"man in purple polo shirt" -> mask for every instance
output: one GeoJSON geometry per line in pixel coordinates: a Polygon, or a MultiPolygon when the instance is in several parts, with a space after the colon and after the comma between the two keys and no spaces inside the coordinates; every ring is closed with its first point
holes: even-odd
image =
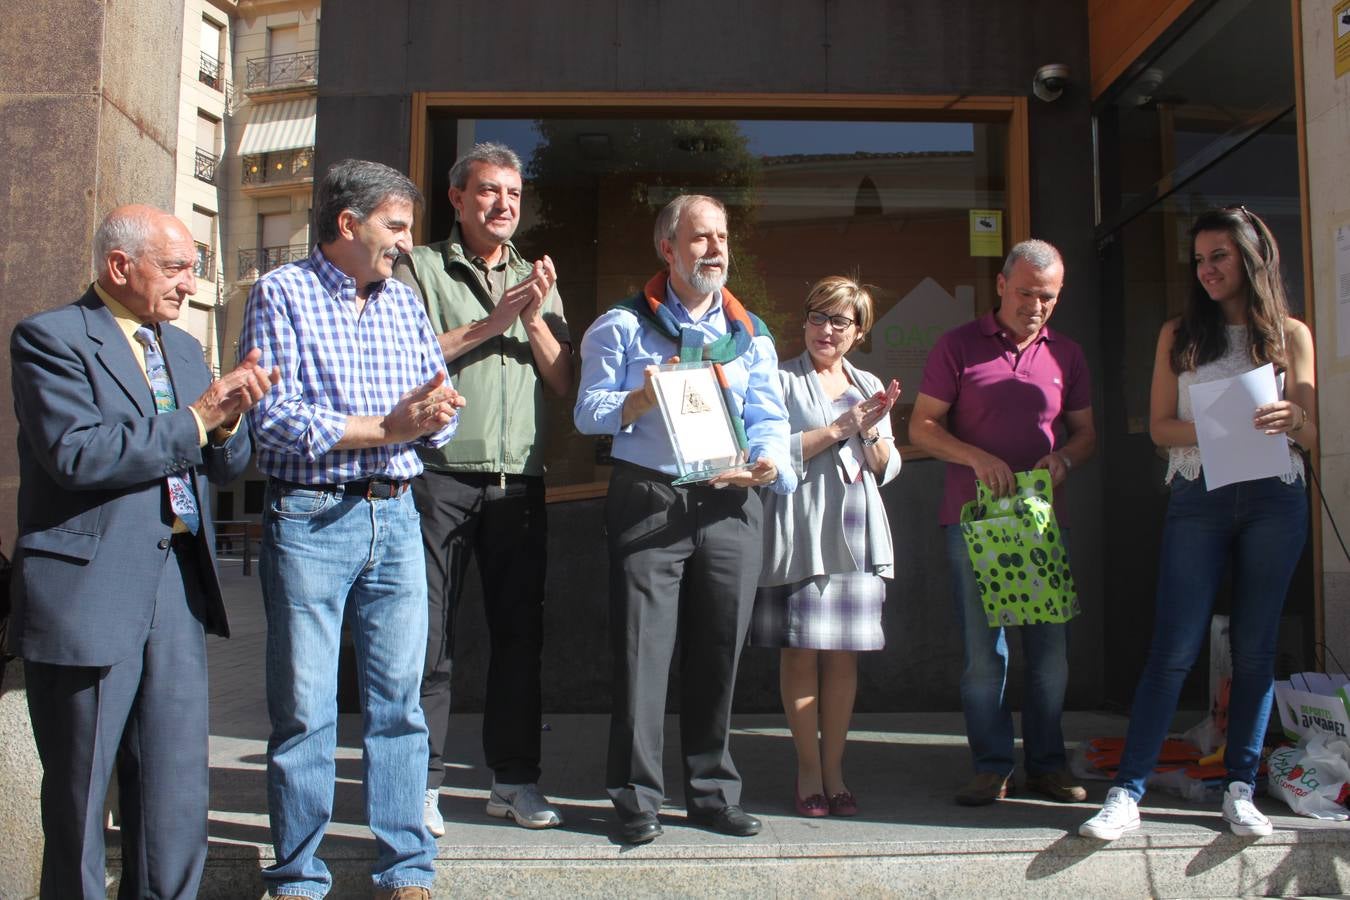
{"type": "MultiPolygon", "coordinates": [[[[1064,282],[1062,255],[1046,241],[1028,240],[1013,246],[996,281],[1001,305],[994,311],[941,336],[928,357],[910,424],[910,442],[946,463],[945,493],[940,513],[953,580],[953,592],[964,642],[965,663],[960,690],[976,775],[955,797],[960,805],[986,805],[1012,793],[1014,726],[1005,691],[1009,649],[1006,627],[989,628],[958,521],[962,504],[975,498],[977,477],[999,497],[1013,490],[1016,471],[1048,468],[1055,486],[1057,514],[1063,524],[1059,489],[1072,469],[1090,458],[1095,448],[1090,376],[1080,346],[1047,328],[1064,282]]],[[[1023,735],[1027,789],[1061,802],[1083,801],[1087,795],[1068,773],[1060,721],[1067,678],[1067,624],[1040,624],[1020,627],[1025,664],[1023,735]]]]}

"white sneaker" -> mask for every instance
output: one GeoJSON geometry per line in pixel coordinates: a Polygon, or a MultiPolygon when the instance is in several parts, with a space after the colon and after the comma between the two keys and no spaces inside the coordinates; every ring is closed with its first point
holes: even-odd
{"type": "Polygon", "coordinates": [[[521,826],[534,829],[545,828],[561,825],[563,821],[560,811],[549,803],[534,783],[519,785],[494,783],[486,808],[487,813],[495,817],[512,819],[521,826]]]}
{"type": "Polygon", "coordinates": [[[1233,834],[1241,836],[1266,836],[1273,833],[1273,827],[1269,819],[1254,806],[1251,786],[1240,782],[1230,782],[1223,796],[1223,818],[1229,822],[1233,834]]]}
{"type": "Polygon", "coordinates": [[[1139,829],[1140,821],[1136,800],[1122,787],[1112,787],[1108,792],[1101,810],[1094,816],[1079,827],[1079,835],[1106,841],[1112,841],[1121,837],[1125,832],[1139,829]]]}
{"type": "Polygon", "coordinates": [[[438,806],[439,798],[439,788],[430,788],[425,790],[424,797],[423,820],[426,828],[433,836],[438,838],[445,835],[445,823],[438,806]]]}

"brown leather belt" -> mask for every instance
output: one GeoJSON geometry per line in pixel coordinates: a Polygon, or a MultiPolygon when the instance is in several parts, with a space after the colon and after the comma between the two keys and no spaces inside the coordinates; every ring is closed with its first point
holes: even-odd
{"type": "Polygon", "coordinates": [[[410,481],[374,477],[372,478],[342,483],[306,484],[277,479],[281,484],[289,489],[311,490],[360,497],[368,500],[375,499],[390,499],[400,496],[409,489],[410,481]]]}

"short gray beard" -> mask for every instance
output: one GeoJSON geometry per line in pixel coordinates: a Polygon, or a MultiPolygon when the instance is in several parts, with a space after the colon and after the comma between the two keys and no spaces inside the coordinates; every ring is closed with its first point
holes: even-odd
{"type": "Polygon", "coordinates": [[[694,265],[692,272],[686,273],[686,278],[691,288],[701,295],[707,295],[721,290],[726,282],[726,271],[725,260],[721,260],[723,264],[717,275],[708,274],[703,264],[703,260],[697,260],[694,265]]]}

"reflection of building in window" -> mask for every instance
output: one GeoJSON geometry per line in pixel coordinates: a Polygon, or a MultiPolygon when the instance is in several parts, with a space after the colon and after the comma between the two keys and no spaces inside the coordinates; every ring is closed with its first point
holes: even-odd
{"type": "Polygon", "coordinates": [[[859,217],[868,216],[878,216],[883,213],[883,209],[879,191],[870,175],[865,175],[859,184],[854,201],[854,215],[859,217]]]}
{"type": "Polygon", "coordinates": [[[209,246],[198,241],[195,245],[196,255],[194,266],[194,271],[197,277],[201,279],[211,280],[214,276],[213,262],[214,256],[209,246]]]}
{"type": "Polygon", "coordinates": [[[296,181],[313,177],[313,147],[305,147],[292,150],[281,151],[244,157],[242,180],[243,185],[258,185],[272,183],[296,181]]]}

